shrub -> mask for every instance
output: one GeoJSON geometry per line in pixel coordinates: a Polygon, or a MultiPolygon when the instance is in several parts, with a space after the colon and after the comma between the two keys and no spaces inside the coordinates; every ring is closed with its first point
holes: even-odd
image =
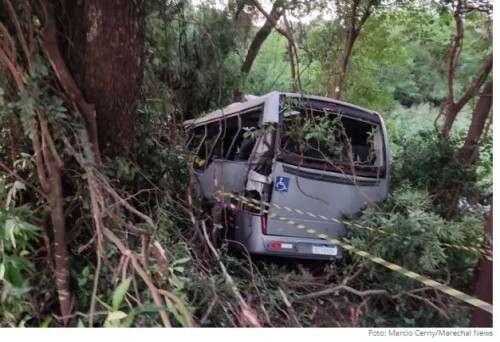
{"type": "MultiPolygon", "coordinates": [[[[374,255],[445,284],[464,292],[470,292],[473,280],[473,273],[480,256],[480,252],[467,251],[442,244],[480,248],[486,241],[484,230],[485,219],[481,214],[468,214],[449,222],[445,221],[434,212],[434,206],[428,194],[424,191],[407,186],[403,186],[383,201],[366,209],[355,221],[361,225],[376,229],[376,232],[360,229],[350,229],[346,238],[352,244],[374,255]]],[[[367,289],[386,289],[390,294],[376,302],[365,311],[372,313],[363,324],[370,325],[407,326],[463,326],[467,324],[469,306],[433,289],[422,290],[423,284],[364,259],[360,260],[363,270],[361,279],[356,279],[367,289]],[[433,303],[441,312],[429,304],[433,303]]]]}

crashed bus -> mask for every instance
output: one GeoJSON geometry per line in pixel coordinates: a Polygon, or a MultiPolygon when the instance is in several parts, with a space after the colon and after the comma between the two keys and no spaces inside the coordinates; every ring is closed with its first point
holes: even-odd
{"type": "Polygon", "coordinates": [[[387,135],[383,120],[377,112],[344,102],[324,97],[278,92],[272,92],[259,97],[253,97],[244,102],[232,104],[224,108],[184,122],[184,126],[189,133],[188,145],[195,155],[193,167],[199,192],[207,199],[222,202],[223,210],[222,220],[224,238],[239,242],[252,254],[270,255],[308,259],[330,259],[342,256],[341,248],[317,236],[337,238],[345,234],[345,224],[322,220],[319,215],[340,220],[346,215],[356,213],[371,202],[383,199],[388,193],[390,171],[387,135]],[[292,220],[316,231],[315,235],[268,214],[271,213],[292,220]],[[220,196],[218,191],[238,195],[254,200],[258,205],[237,201],[228,196],[220,196]],[[283,207],[298,209],[290,212],[283,207]]]}

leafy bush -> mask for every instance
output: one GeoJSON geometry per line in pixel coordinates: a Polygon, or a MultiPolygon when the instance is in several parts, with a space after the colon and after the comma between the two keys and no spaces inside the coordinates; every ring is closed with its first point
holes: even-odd
{"type": "Polygon", "coordinates": [[[437,212],[443,213],[450,201],[453,194],[449,191],[460,186],[465,197],[471,197],[478,192],[475,169],[462,163],[459,151],[459,142],[457,138],[442,139],[434,131],[421,131],[414,136],[402,140],[400,153],[393,160],[393,184],[395,188],[407,184],[415,188],[428,191],[433,197],[437,212]]]}
{"type": "MultiPolygon", "coordinates": [[[[479,248],[487,241],[484,232],[485,218],[481,215],[465,215],[448,223],[434,212],[432,202],[427,192],[406,186],[403,186],[382,202],[367,208],[354,222],[377,230],[349,229],[346,240],[369,253],[450,286],[464,292],[470,292],[473,280],[473,273],[481,254],[475,251],[466,251],[449,245],[479,248]]],[[[361,262],[363,278],[357,280],[367,289],[386,289],[390,294],[366,310],[366,325],[400,326],[466,326],[469,307],[465,304],[432,289],[422,290],[423,284],[363,259],[361,262]],[[428,304],[430,302],[441,308],[440,312],[428,304]]]]}

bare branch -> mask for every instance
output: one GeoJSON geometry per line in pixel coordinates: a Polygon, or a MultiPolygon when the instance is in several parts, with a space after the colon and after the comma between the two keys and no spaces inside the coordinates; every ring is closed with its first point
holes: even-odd
{"type": "Polygon", "coordinates": [[[4,25],[0,21],[0,34],[4,36],[3,37],[5,41],[3,45],[4,45],[4,48],[3,48],[5,52],[11,60],[15,60],[17,56],[17,51],[14,40],[4,25]],[[9,44],[5,44],[5,42],[7,43],[9,44]]]}
{"type": "Polygon", "coordinates": [[[92,145],[92,149],[94,156],[94,161],[97,167],[101,164],[97,134],[96,114],[93,105],[86,102],[82,93],[77,85],[66,64],[62,57],[58,45],[55,18],[49,3],[46,7],[41,4],[37,9],[37,15],[41,18],[44,23],[42,34],[42,49],[66,95],[71,101],[70,106],[73,110],[77,110],[83,115],[85,122],[89,138],[92,145]]]}
{"type": "MultiPolygon", "coordinates": [[[[108,228],[104,227],[103,230],[104,235],[115,244],[123,255],[130,257],[131,262],[134,269],[144,281],[149,289],[154,302],[157,306],[161,307],[165,306],[161,299],[159,295],[159,291],[153,283],[145,271],[141,267],[136,255],[124,245],[120,239],[108,228]]],[[[170,321],[166,312],[162,310],[159,314],[165,327],[171,327],[170,321]]]]}
{"type": "Polygon", "coordinates": [[[23,90],[24,90],[24,85],[26,82],[26,76],[22,69],[18,68],[18,65],[14,61],[9,58],[8,53],[4,51],[2,47],[0,47],[0,65],[4,65],[9,71],[17,87],[19,92],[23,90]]]}
{"type": "Polygon", "coordinates": [[[458,0],[456,6],[454,16],[455,21],[456,25],[456,32],[451,45],[449,49],[448,56],[448,101],[449,105],[454,105],[454,91],[453,86],[456,67],[458,59],[460,52],[460,48],[462,44],[463,40],[464,32],[462,16],[462,0],[458,0]]]}
{"type": "Polygon", "coordinates": [[[226,281],[230,286],[234,295],[239,303],[240,307],[244,320],[249,326],[256,327],[260,327],[260,324],[254,312],[244,300],[234,282],[234,281],[227,271],[225,266],[220,259],[219,255],[216,250],[212,244],[208,235],[205,222],[201,221],[200,223],[202,228],[205,239],[208,246],[216,258],[223,273],[224,277],[226,281]]]}
{"type": "Polygon", "coordinates": [[[410,293],[409,292],[408,296],[422,301],[434,308],[437,311],[446,319],[450,319],[450,318],[447,312],[444,311],[444,309],[440,308],[435,304],[427,298],[423,297],[410,293]]]}
{"type": "Polygon", "coordinates": [[[175,303],[178,307],[180,312],[181,312],[185,319],[187,323],[188,327],[195,327],[196,325],[193,320],[189,312],[183,302],[176,296],[172,293],[158,288],[158,292],[163,295],[169,300],[170,300],[175,303]]]}
{"type": "Polygon", "coordinates": [[[282,287],[278,287],[278,290],[291,316],[293,317],[294,321],[294,326],[298,327],[302,327],[297,318],[294,310],[293,307],[285,293],[281,288],[282,287]]]}
{"type": "Polygon", "coordinates": [[[469,102],[471,98],[475,96],[486,79],[490,73],[492,69],[493,63],[493,58],[491,54],[485,61],[482,69],[479,74],[475,80],[470,86],[461,98],[456,104],[459,110],[465,106],[469,102]]]}
{"type": "Polygon", "coordinates": [[[29,49],[20,24],[19,19],[13,6],[10,0],[3,0],[5,6],[14,25],[16,30],[17,37],[20,43],[22,49],[25,55],[28,65],[28,70],[32,70],[32,58],[31,53],[29,49]]]}
{"type": "Polygon", "coordinates": [[[255,4],[254,5],[266,18],[268,20],[271,22],[277,32],[278,32],[284,36],[293,44],[295,44],[293,38],[290,34],[290,33],[280,27],[276,19],[271,16],[271,15],[267,13],[258,0],[253,0],[251,1],[255,4]]]}
{"type": "Polygon", "coordinates": [[[354,294],[361,297],[372,295],[390,295],[386,290],[378,289],[362,291],[357,290],[346,285],[342,284],[335,287],[311,293],[297,297],[296,300],[300,300],[314,298],[337,293],[343,290],[354,294]]]}

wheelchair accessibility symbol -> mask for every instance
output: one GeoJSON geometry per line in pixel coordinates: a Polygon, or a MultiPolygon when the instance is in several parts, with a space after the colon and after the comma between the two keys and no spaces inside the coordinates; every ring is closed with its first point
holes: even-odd
{"type": "Polygon", "coordinates": [[[280,192],[288,192],[289,182],[290,179],[286,177],[282,177],[278,176],[277,178],[276,176],[276,181],[275,183],[274,190],[280,192]]]}

